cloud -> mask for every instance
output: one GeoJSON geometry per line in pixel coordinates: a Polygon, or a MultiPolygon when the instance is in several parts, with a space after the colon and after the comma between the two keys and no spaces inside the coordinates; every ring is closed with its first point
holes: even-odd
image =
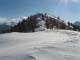
{"type": "Polygon", "coordinates": [[[61,3],[68,3],[70,1],[68,0],[60,0],[61,3]]]}
{"type": "Polygon", "coordinates": [[[21,18],[11,18],[13,19],[9,19],[9,21],[18,22],[22,20],[21,18]]]}
{"type": "Polygon", "coordinates": [[[0,24],[6,22],[14,22],[18,23],[18,22],[23,20],[21,19],[27,19],[27,16],[21,16],[23,17],[15,18],[10,18],[12,19],[6,18],[0,18],[0,24]]]}
{"type": "Polygon", "coordinates": [[[76,18],[80,20],[80,17],[76,18]]]}
{"type": "Polygon", "coordinates": [[[17,23],[23,19],[20,18],[15,18],[11,19],[7,18],[0,18],[0,24],[6,23],[13,22],[17,23]]]}
{"type": "Polygon", "coordinates": [[[23,16],[22,19],[27,19],[28,17],[27,16],[23,16]]]}
{"type": "Polygon", "coordinates": [[[2,23],[8,20],[7,18],[0,18],[0,23],[2,23]]]}
{"type": "Polygon", "coordinates": [[[0,18],[0,20],[6,20],[6,18],[0,18]]]}
{"type": "Polygon", "coordinates": [[[71,0],[75,3],[78,3],[80,1],[78,0],[71,0]]]}
{"type": "Polygon", "coordinates": [[[73,3],[79,3],[79,0],[60,0],[60,3],[66,4],[73,3]]]}

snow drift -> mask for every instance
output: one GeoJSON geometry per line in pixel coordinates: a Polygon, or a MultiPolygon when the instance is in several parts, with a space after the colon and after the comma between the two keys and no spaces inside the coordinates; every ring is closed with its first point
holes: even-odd
{"type": "Polygon", "coordinates": [[[0,60],[80,60],[80,33],[78,32],[61,30],[55,31],[56,30],[52,31],[54,30],[51,31],[48,30],[40,32],[28,33],[18,33],[14,32],[14,33],[1,34],[0,37],[0,60]]]}

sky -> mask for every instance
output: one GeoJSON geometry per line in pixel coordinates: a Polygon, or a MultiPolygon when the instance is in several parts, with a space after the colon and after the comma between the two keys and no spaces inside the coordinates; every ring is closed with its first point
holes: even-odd
{"type": "Polygon", "coordinates": [[[51,15],[58,16],[60,16],[62,20],[63,18],[65,21],[69,21],[73,22],[76,21],[80,21],[80,0],[0,0],[0,21],[3,20],[9,19],[13,20],[17,20],[16,19],[18,20],[18,18],[24,17],[27,16],[25,17],[38,13],[47,13],[51,15]]]}

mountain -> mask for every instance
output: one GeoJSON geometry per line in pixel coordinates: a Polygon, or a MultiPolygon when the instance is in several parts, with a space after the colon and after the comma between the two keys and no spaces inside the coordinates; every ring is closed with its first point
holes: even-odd
{"type": "Polygon", "coordinates": [[[23,20],[21,19],[26,19],[28,18],[24,16],[20,18],[9,19],[5,18],[0,18],[0,33],[11,31],[9,30],[16,25],[21,21],[23,20]]]}
{"type": "Polygon", "coordinates": [[[75,30],[80,30],[79,25],[78,27],[79,23],[80,22],[76,22],[73,24],[69,22],[67,23],[58,16],[59,17],[53,16],[51,16],[46,13],[39,13],[26,17],[21,18],[23,19],[19,19],[17,20],[13,19],[14,21],[9,20],[8,22],[8,20],[4,23],[0,26],[2,26],[1,29],[6,30],[8,30],[8,32],[32,32],[41,31],[45,31],[47,29],[62,29],[73,30],[77,31],[75,30]],[[17,21],[19,22],[16,22],[17,21]]]}
{"type": "Polygon", "coordinates": [[[0,24],[0,31],[3,30],[7,30],[12,26],[4,24],[0,24]]]}
{"type": "Polygon", "coordinates": [[[53,29],[54,27],[60,29],[65,29],[66,28],[66,24],[62,19],[61,21],[60,17],[54,18],[56,17],[52,17],[48,15],[46,14],[48,13],[42,14],[44,13],[38,13],[30,16],[26,19],[24,19],[16,25],[10,30],[13,32],[29,32],[42,31],[46,29],[53,29]]]}
{"type": "Polygon", "coordinates": [[[17,23],[12,21],[6,21],[2,23],[0,23],[0,33],[2,33],[11,29],[11,27],[15,26],[17,23]]]}
{"type": "Polygon", "coordinates": [[[74,24],[74,25],[79,26],[80,26],[80,22],[78,21],[77,20],[74,24]]]}

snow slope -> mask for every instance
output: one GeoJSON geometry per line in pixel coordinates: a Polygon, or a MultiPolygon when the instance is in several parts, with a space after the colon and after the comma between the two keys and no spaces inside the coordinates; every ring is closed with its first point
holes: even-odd
{"type": "Polygon", "coordinates": [[[0,37],[0,60],[80,60],[80,41],[79,37],[80,39],[80,34],[79,32],[69,31],[59,30],[58,32],[56,31],[49,31],[47,30],[42,32],[28,33],[18,33],[14,32],[14,33],[1,34],[0,37]]]}

